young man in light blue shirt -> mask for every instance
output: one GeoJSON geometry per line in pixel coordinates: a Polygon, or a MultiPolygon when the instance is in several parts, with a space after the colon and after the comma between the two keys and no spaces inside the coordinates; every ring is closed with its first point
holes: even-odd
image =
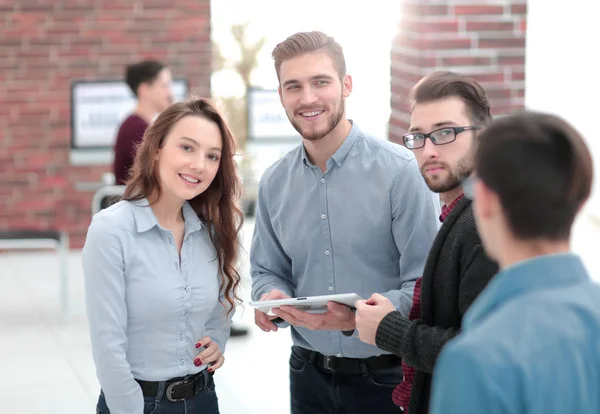
{"type": "MultiPolygon", "coordinates": [[[[387,296],[404,316],[409,314],[415,281],[422,273],[426,257],[437,231],[440,202],[435,202],[421,175],[414,155],[404,147],[368,136],[353,122],[346,118],[345,99],[352,92],[352,79],[346,72],[342,47],[331,38],[320,32],[296,33],[278,45],[273,52],[281,100],[290,121],[302,137],[302,143],[267,170],[261,180],[256,215],[256,225],[250,253],[253,299],[258,300],[355,292],[366,299],[376,292],[387,296]]],[[[290,377],[292,414],[338,412],[363,413],[376,407],[379,414],[397,413],[398,409],[391,399],[393,388],[403,379],[400,358],[360,341],[356,332],[354,314],[349,307],[330,302],[328,312],[316,316],[283,306],[274,312],[292,326],[293,347],[290,362],[290,377]]],[[[276,331],[279,327],[264,313],[256,311],[255,318],[257,325],[266,331],[276,331]]]]}
{"type": "Polygon", "coordinates": [[[492,414],[600,413],[600,286],[593,283],[580,258],[571,252],[570,241],[571,228],[576,215],[590,195],[593,175],[592,158],[580,134],[561,118],[546,114],[525,112],[495,120],[479,137],[476,155],[476,174],[464,183],[465,195],[474,199],[474,210],[479,231],[488,254],[499,262],[501,269],[465,315],[462,333],[444,348],[435,367],[431,413],[492,414]]]}

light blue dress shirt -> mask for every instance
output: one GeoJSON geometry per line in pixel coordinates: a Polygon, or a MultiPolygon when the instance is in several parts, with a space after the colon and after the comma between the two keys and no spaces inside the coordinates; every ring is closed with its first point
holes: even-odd
{"type": "MultiPolygon", "coordinates": [[[[402,146],[364,135],[354,123],[351,131],[341,146],[327,162],[325,174],[308,160],[303,144],[298,146],[265,171],[260,183],[255,226],[250,254],[253,299],[257,300],[272,289],[278,289],[293,297],[345,293],[355,293],[366,299],[376,292],[388,296],[403,315],[408,316],[411,307],[414,283],[421,276],[427,256],[438,228],[439,203],[425,184],[413,154],[402,146]]],[[[348,338],[339,331],[314,331],[304,328],[292,327],[293,344],[328,355],[363,358],[384,353],[379,349],[360,341],[356,332],[348,338]]]]}
{"type": "Polygon", "coordinates": [[[431,414],[536,414],[559,413],[600,414],[600,286],[591,280],[580,258],[571,253],[543,256],[516,264],[496,275],[466,313],[461,334],[447,344],[441,353],[434,371],[431,407],[431,414]]]}
{"type": "Polygon", "coordinates": [[[160,381],[196,373],[206,368],[206,364],[197,368],[193,362],[199,351],[194,344],[207,335],[224,351],[230,328],[230,319],[226,317],[226,309],[219,301],[220,280],[215,250],[206,228],[188,203],[183,205],[183,215],[185,223],[184,238],[180,257],[171,232],[161,227],[145,199],[137,202],[122,201],[94,215],[82,253],[82,259],[85,282],[85,295],[93,355],[99,381],[112,414],[141,414],[143,410],[143,398],[139,385],[133,380],[160,381]]]}

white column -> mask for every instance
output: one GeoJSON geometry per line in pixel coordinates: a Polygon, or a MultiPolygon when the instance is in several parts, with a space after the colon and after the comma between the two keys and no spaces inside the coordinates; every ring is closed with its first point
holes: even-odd
{"type": "Polygon", "coordinates": [[[525,104],[527,108],[554,113],[568,119],[585,137],[594,157],[595,169],[595,182],[592,197],[587,207],[587,213],[600,217],[600,55],[596,44],[600,38],[600,25],[597,18],[600,7],[596,2],[587,0],[554,1],[542,0],[529,0],[526,41],[526,77],[525,104]]]}
{"type": "Polygon", "coordinates": [[[592,195],[584,210],[576,222],[573,234],[573,249],[582,256],[594,279],[600,281],[600,258],[596,251],[600,238],[600,66],[597,42],[600,37],[600,26],[597,17],[600,7],[596,1],[580,0],[559,1],[555,0],[528,0],[528,13],[526,43],[526,71],[525,104],[528,109],[544,111],[560,115],[573,124],[585,137],[594,159],[595,175],[592,195]]]}

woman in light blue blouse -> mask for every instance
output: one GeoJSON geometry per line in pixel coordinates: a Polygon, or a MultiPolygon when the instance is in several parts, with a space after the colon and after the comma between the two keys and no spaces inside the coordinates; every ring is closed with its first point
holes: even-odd
{"type": "Polygon", "coordinates": [[[237,300],[236,293],[240,278],[235,266],[238,252],[238,234],[242,224],[242,213],[236,204],[241,188],[234,161],[235,141],[223,118],[208,100],[198,99],[174,104],[162,113],[147,131],[137,152],[123,200],[96,214],[89,228],[82,256],[87,307],[93,354],[101,390],[96,412],[101,414],[196,413],[218,413],[218,403],[212,374],[224,363],[223,351],[229,334],[231,318],[237,300]]]}

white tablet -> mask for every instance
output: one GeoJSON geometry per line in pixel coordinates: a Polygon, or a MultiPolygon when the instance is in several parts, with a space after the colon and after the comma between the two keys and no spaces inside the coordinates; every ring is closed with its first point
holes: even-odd
{"type": "Polygon", "coordinates": [[[330,301],[346,305],[354,309],[356,300],[364,300],[360,296],[354,293],[348,293],[346,294],[340,294],[317,296],[291,298],[274,300],[254,301],[249,302],[249,305],[269,315],[274,315],[271,311],[272,308],[277,308],[284,305],[292,306],[297,309],[309,313],[325,313],[327,310],[327,304],[330,301]]]}

